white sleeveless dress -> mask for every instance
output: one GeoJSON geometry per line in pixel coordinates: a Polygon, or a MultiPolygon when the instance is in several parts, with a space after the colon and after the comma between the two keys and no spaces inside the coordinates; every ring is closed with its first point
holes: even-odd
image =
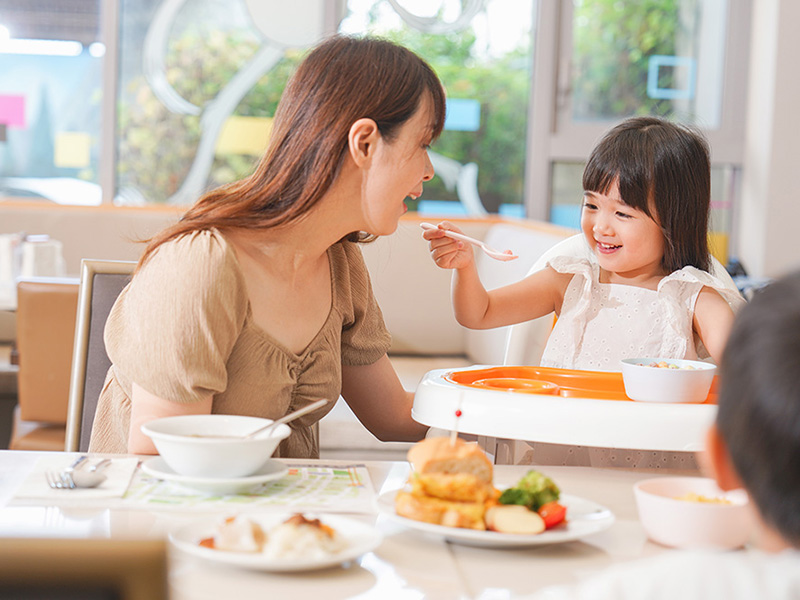
{"type": "MultiPolygon", "coordinates": [[[[693,317],[696,300],[703,286],[715,289],[736,311],[745,303],[744,299],[707,272],[688,266],[663,278],[655,290],[619,284],[599,283],[599,267],[595,262],[561,255],[547,264],[560,273],[574,273],[564,297],[561,313],[549,338],[541,360],[541,366],[598,371],[621,371],[620,360],[624,358],[651,357],[710,360],[708,353],[693,332],[693,317]]],[[[552,464],[650,468],[696,469],[693,453],[639,451],[534,443],[522,459],[523,464],[552,464]]]]}

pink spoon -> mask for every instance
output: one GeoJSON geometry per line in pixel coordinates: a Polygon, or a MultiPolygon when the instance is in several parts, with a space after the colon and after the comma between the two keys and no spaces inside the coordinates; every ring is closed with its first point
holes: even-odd
{"type": "MultiPolygon", "coordinates": [[[[442,230],[446,236],[452,239],[460,240],[478,246],[490,257],[502,261],[508,261],[518,258],[511,250],[499,251],[488,246],[483,242],[474,238],[448,230],[442,230]]],[[[429,223],[423,222],[419,225],[426,230],[438,230],[439,228],[429,223]]]]}

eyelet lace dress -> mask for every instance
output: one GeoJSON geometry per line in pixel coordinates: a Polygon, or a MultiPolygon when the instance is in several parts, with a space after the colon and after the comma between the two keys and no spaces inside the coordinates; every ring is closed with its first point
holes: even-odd
{"type": "MultiPolygon", "coordinates": [[[[734,311],[744,304],[744,299],[707,272],[688,266],[663,278],[655,290],[620,284],[601,284],[599,264],[581,258],[558,256],[547,264],[558,272],[574,274],[566,290],[561,312],[543,353],[541,365],[548,367],[600,371],[621,371],[620,362],[622,358],[653,357],[698,360],[710,360],[709,354],[693,331],[693,317],[696,300],[703,287],[713,288],[729,303],[734,311]]],[[[551,464],[684,469],[697,467],[692,453],[658,452],[584,447],[534,443],[522,460],[536,464],[551,464]]]]}

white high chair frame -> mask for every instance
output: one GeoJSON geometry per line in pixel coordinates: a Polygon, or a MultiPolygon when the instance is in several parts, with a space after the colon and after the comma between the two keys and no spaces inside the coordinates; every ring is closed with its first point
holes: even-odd
{"type": "MultiPolygon", "coordinates": [[[[503,365],[515,365],[538,364],[547,342],[548,335],[553,325],[553,315],[546,316],[510,326],[507,333],[503,365]]],[[[573,256],[595,262],[596,260],[581,232],[554,245],[540,256],[528,272],[528,275],[544,268],[549,260],[557,256],[573,256]]],[[[527,444],[523,441],[485,436],[478,436],[478,443],[489,454],[493,456],[496,464],[515,464],[522,452],[528,448],[527,444]]],[[[736,285],[722,264],[712,256],[712,266],[710,273],[730,289],[738,292],[736,285]]]]}

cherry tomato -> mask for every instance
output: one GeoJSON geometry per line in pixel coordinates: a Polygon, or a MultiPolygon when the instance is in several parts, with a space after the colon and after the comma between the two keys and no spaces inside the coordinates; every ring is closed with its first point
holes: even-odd
{"type": "Polygon", "coordinates": [[[565,520],[566,512],[566,507],[554,501],[544,504],[539,508],[538,512],[544,521],[546,529],[549,529],[561,523],[565,520]]]}

